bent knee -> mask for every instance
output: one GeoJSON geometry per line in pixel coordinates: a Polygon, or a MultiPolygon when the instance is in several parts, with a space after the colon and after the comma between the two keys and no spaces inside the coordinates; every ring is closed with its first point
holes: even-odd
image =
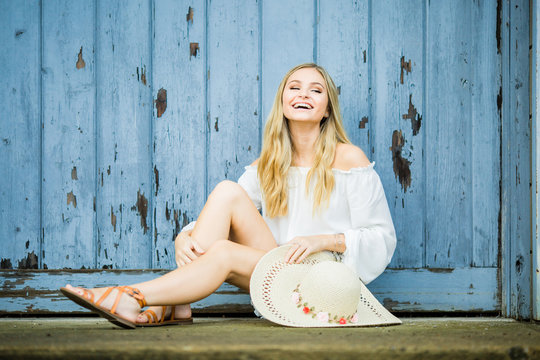
{"type": "Polygon", "coordinates": [[[228,200],[232,200],[243,195],[244,191],[242,187],[237,183],[229,180],[224,180],[217,184],[213,191],[212,190],[212,195],[227,198],[228,200]]]}

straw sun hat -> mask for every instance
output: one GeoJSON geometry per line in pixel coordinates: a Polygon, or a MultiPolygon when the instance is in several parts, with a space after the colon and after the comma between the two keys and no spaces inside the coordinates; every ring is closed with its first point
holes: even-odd
{"type": "Polygon", "coordinates": [[[263,256],[256,266],[251,276],[250,293],[255,308],[268,320],[281,325],[296,327],[330,327],[353,326],[370,326],[400,324],[400,320],[387,311],[374,297],[351,269],[342,263],[336,261],[331,253],[325,251],[312,254],[299,264],[289,264],[284,262],[284,258],[291,246],[285,245],[272,250],[263,256]]]}

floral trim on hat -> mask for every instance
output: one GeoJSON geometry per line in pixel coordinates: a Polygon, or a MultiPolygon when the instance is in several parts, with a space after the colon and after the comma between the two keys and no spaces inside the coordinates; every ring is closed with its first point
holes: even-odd
{"type": "Polygon", "coordinates": [[[294,290],[291,296],[292,302],[296,304],[298,308],[301,308],[303,312],[307,315],[311,314],[312,318],[315,318],[321,322],[326,323],[333,323],[337,324],[344,325],[348,323],[356,324],[358,321],[358,316],[357,312],[352,315],[346,316],[334,315],[327,312],[319,311],[313,307],[310,307],[307,302],[302,302],[302,298],[299,289],[300,284],[298,284],[294,290]]]}

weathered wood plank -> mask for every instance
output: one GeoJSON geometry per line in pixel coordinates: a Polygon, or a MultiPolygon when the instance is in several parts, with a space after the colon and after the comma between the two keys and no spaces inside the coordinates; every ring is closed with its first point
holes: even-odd
{"type": "Polygon", "coordinates": [[[220,181],[226,179],[236,181],[244,171],[244,167],[257,158],[260,146],[259,131],[259,60],[259,23],[257,2],[229,1],[212,2],[208,13],[208,115],[209,119],[208,168],[208,189],[209,193],[220,181]]]}
{"type": "Polygon", "coordinates": [[[150,86],[151,79],[150,8],[150,1],[146,0],[130,1],[98,2],[97,46],[96,58],[100,60],[96,65],[98,90],[97,95],[97,143],[98,189],[96,202],[98,234],[96,264],[98,268],[147,268],[151,267],[152,191],[151,164],[151,128],[152,96],[150,86]]]}
{"type": "Polygon", "coordinates": [[[2,244],[0,248],[0,268],[37,268],[40,264],[40,240],[41,236],[40,221],[41,200],[40,179],[41,150],[40,73],[40,4],[35,1],[0,1],[0,41],[2,48],[0,55],[0,66],[3,74],[0,86],[0,233],[2,244]]]}
{"type": "MultiPolygon", "coordinates": [[[[377,299],[389,309],[398,312],[421,311],[455,311],[488,312],[501,310],[497,294],[497,289],[492,286],[497,276],[497,268],[457,268],[455,269],[420,269],[388,270],[367,286],[377,299]]],[[[165,273],[164,271],[142,271],[138,270],[124,271],[10,271],[0,271],[0,313],[69,313],[86,311],[63,296],[58,289],[68,283],[76,286],[97,287],[135,283],[150,280],[165,273]]],[[[198,312],[222,311],[227,312],[240,312],[251,311],[249,295],[235,287],[224,283],[213,295],[191,305],[198,312]]]]}
{"type": "Polygon", "coordinates": [[[502,20],[503,28],[501,36],[502,50],[503,85],[502,156],[502,205],[501,224],[503,244],[502,270],[503,274],[503,314],[517,318],[531,318],[531,229],[530,208],[531,200],[530,145],[529,90],[529,2],[524,0],[502,1],[502,20]]]}
{"type": "Polygon", "coordinates": [[[532,180],[533,188],[532,199],[532,260],[532,318],[536,320],[540,320],[540,195],[538,191],[540,180],[540,109],[539,105],[540,87],[540,3],[534,2],[530,10],[532,14],[532,43],[533,47],[531,69],[531,79],[532,83],[531,90],[532,125],[531,134],[532,146],[531,150],[532,162],[532,180]]]}
{"type": "Polygon", "coordinates": [[[383,183],[387,199],[392,213],[398,241],[395,253],[390,266],[404,268],[415,268],[424,266],[424,205],[425,199],[424,184],[425,178],[423,158],[424,138],[424,105],[423,101],[424,87],[423,33],[424,29],[424,1],[405,2],[377,1],[372,3],[372,31],[371,38],[373,53],[372,87],[373,91],[372,103],[373,117],[370,130],[375,152],[373,159],[377,164],[377,170],[383,183]]]}
{"type": "Polygon", "coordinates": [[[317,52],[316,61],[330,73],[340,93],[339,99],[345,128],[352,142],[363,149],[367,156],[371,158],[369,139],[369,134],[371,127],[369,90],[370,86],[369,79],[370,58],[369,47],[369,20],[368,0],[355,2],[323,0],[319,3],[317,41],[317,52]]]}
{"type": "Polygon", "coordinates": [[[314,35],[315,13],[313,0],[300,0],[292,3],[286,0],[279,0],[275,1],[262,1],[262,55],[261,59],[262,73],[262,106],[263,126],[270,111],[280,82],[289,69],[299,64],[314,61],[314,35]]]}
{"type": "Polygon", "coordinates": [[[471,38],[470,56],[469,60],[474,68],[469,78],[462,80],[470,82],[471,92],[471,108],[470,121],[472,128],[472,201],[473,251],[472,266],[497,266],[499,227],[498,217],[500,209],[500,195],[499,184],[501,176],[500,156],[500,136],[501,122],[500,111],[497,107],[498,96],[501,88],[500,80],[501,76],[500,63],[500,58],[497,54],[497,4],[493,2],[479,2],[473,4],[472,13],[472,22],[477,30],[471,38]]]}
{"type": "Polygon", "coordinates": [[[205,64],[206,51],[205,35],[206,17],[203,3],[192,0],[186,1],[155,1],[153,69],[152,87],[155,100],[153,115],[153,172],[155,204],[154,211],[153,252],[152,250],[153,268],[175,268],[174,247],[174,238],[184,225],[197,217],[204,204],[205,198],[205,182],[206,166],[205,159],[207,126],[205,104],[206,71],[205,64]]]}
{"type": "Polygon", "coordinates": [[[472,3],[466,0],[452,2],[440,1],[428,3],[426,31],[426,87],[425,142],[426,179],[425,207],[426,217],[426,266],[431,267],[449,267],[470,265],[472,261],[472,213],[471,198],[472,194],[471,133],[471,77],[473,70],[473,60],[470,53],[470,44],[476,28],[472,21],[472,3]]]}
{"type": "Polygon", "coordinates": [[[96,90],[94,48],[95,3],[90,1],[59,1],[42,3],[43,20],[43,85],[42,89],[43,105],[43,196],[43,267],[51,269],[74,268],[92,268],[94,264],[94,226],[95,220],[94,203],[96,175],[95,170],[95,133],[94,128],[95,94],[96,90]]]}

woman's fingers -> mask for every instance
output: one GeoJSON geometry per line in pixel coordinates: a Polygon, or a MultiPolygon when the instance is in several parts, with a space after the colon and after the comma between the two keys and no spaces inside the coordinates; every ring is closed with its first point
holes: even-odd
{"type": "Polygon", "coordinates": [[[202,254],[206,251],[197,243],[199,242],[195,241],[192,237],[192,241],[193,249],[200,254],[202,254]]]}

